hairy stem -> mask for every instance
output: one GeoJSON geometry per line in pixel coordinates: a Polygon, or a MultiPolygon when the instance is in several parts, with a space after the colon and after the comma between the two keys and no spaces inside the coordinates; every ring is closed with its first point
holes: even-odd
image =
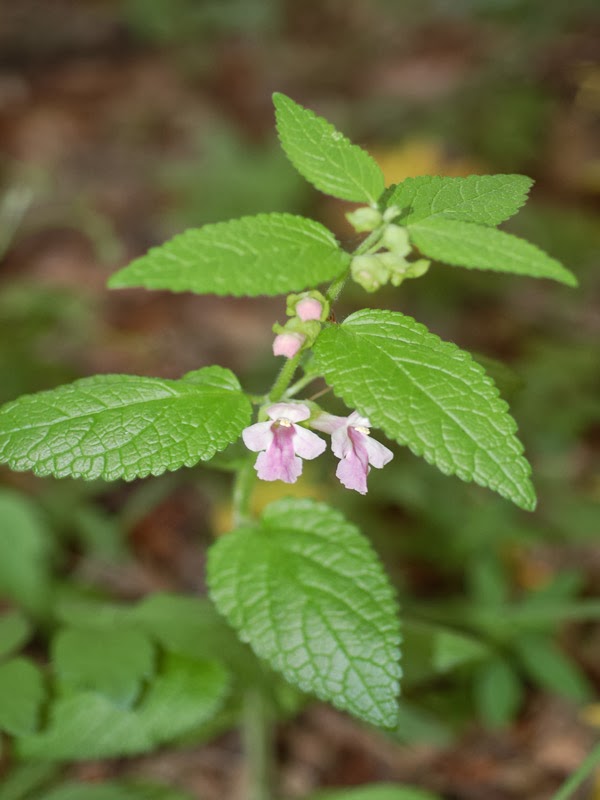
{"type": "Polygon", "coordinates": [[[291,382],[298,367],[302,354],[298,352],[295,356],[287,360],[283,366],[269,394],[269,398],[271,402],[276,402],[281,398],[291,382]]]}
{"type": "Polygon", "coordinates": [[[238,470],[235,479],[233,489],[233,527],[236,528],[245,524],[250,521],[251,517],[250,508],[251,495],[255,479],[255,473],[250,459],[248,459],[244,465],[238,470]]]}
{"type": "Polygon", "coordinates": [[[271,786],[273,781],[272,771],[273,735],[271,713],[260,691],[250,688],[245,695],[243,721],[243,736],[248,766],[248,800],[271,800],[272,796],[271,786]]]}

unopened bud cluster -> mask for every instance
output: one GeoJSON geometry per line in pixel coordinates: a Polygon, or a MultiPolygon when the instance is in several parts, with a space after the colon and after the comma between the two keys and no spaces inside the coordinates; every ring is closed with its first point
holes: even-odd
{"type": "Polygon", "coordinates": [[[400,209],[392,206],[382,214],[377,210],[366,206],[348,214],[347,218],[358,232],[374,231],[382,226],[383,232],[380,242],[380,252],[354,256],[351,265],[352,278],[368,292],[374,292],[389,282],[394,286],[399,286],[405,279],[420,277],[426,273],[431,263],[428,259],[407,260],[412,250],[407,229],[392,222],[400,213],[400,209]]]}
{"type": "Polygon", "coordinates": [[[329,314],[329,303],[320,292],[315,290],[297,294],[288,295],[286,312],[290,319],[283,325],[276,323],[273,327],[273,331],[277,334],[273,342],[273,355],[293,358],[301,350],[310,347],[314,342],[320,331],[322,324],[329,314]]]}

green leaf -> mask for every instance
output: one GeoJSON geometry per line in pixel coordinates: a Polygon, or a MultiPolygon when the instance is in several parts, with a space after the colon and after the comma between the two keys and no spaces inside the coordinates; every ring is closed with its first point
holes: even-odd
{"type": "Polygon", "coordinates": [[[525,671],[541,688],[569,699],[577,703],[583,703],[592,696],[592,690],[583,674],[574,663],[570,661],[552,641],[544,635],[530,634],[516,640],[515,645],[517,654],[525,671]]]}
{"type": "Polygon", "coordinates": [[[384,176],[379,166],[365,150],[353,144],[328,122],[281,93],[274,93],[273,98],[276,111],[277,128],[282,146],[287,156],[298,172],[317,188],[326,193],[342,199],[356,202],[375,203],[385,188],[384,176]]]}
{"type": "Polygon", "coordinates": [[[481,718],[488,727],[502,727],[512,722],[520,707],[523,697],[523,692],[520,679],[510,664],[501,658],[497,658],[484,664],[475,675],[474,687],[476,704],[481,718]]]}
{"type": "Polygon", "coordinates": [[[19,757],[45,761],[98,759],[132,755],[151,750],[153,742],[147,731],[140,725],[135,712],[117,707],[105,696],[92,691],[69,694],[58,698],[53,704],[50,711],[50,722],[47,728],[40,733],[18,739],[15,745],[19,757]]]}
{"type": "Polygon", "coordinates": [[[30,800],[32,791],[50,783],[60,771],[60,766],[42,762],[38,763],[29,762],[14,767],[3,779],[0,789],[0,800],[30,800]]]}
{"type": "Polygon", "coordinates": [[[19,611],[14,610],[0,615],[0,658],[9,655],[27,642],[31,635],[31,626],[26,617],[19,611]]]}
{"type": "Polygon", "coordinates": [[[208,721],[219,709],[224,699],[228,682],[227,674],[220,664],[207,661],[195,661],[174,656],[165,659],[160,675],[154,679],[139,707],[133,710],[116,707],[106,696],[90,691],[77,691],[58,698],[52,706],[49,726],[41,733],[19,739],[17,748],[21,757],[48,760],[79,760],[117,757],[137,754],[150,750],[157,745],[184,734],[208,721]]]}
{"type": "Polygon", "coordinates": [[[156,593],[143,600],[131,613],[130,620],[139,625],[168,652],[198,659],[208,658],[220,661],[231,671],[235,673],[237,681],[250,688],[265,682],[271,693],[273,689],[273,674],[256,658],[251,650],[238,639],[233,631],[209,600],[184,596],[156,593]]]}
{"type": "Polygon", "coordinates": [[[206,367],[178,381],[126,375],[108,375],[85,378],[56,389],[22,397],[0,408],[0,460],[16,470],[33,470],[36,474],[111,480],[122,478],[126,480],[154,475],[209,459],[236,439],[250,420],[251,406],[232,373],[220,367],[206,367]]]}
{"type": "Polygon", "coordinates": [[[424,220],[441,219],[451,219],[491,226],[495,226],[514,215],[525,202],[533,181],[525,176],[513,174],[502,175],[474,175],[467,177],[453,177],[425,176],[409,178],[386,192],[385,203],[386,207],[395,206],[405,210],[398,221],[403,225],[411,225],[424,220]]]}
{"type": "Polygon", "coordinates": [[[156,784],[140,784],[120,781],[97,784],[69,782],[35,798],[35,800],[192,800],[190,795],[173,789],[169,787],[156,784]]]}
{"type": "Polygon", "coordinates": [[[340,249],[332,233],[316,221],[289,214],[275,213],[247,217],[188,230],[149,252],[112,276],[108,284],[110,288],[143,287],[150,289],[164,289],[176,292],[188,291],[204,294],[243,296],[276,295],[309,288],[333,279],[346,269],[350,259],[349,254],[340,249]]]}
{"type": "Polygon", "coordinates": [[[451,265],[510,273],[539,278],[549,278],[573,287],[577,286],[577,278],[557,261],[531,243],[505,232],[475,224],[449,219],[435,219],[419,222],[408,226],[411,240],[425,256],[451,265]]]}
{"type": "Polygon", "coordinates": [[[91,689],[99,691],[120,704],[129,705],[134,701],[143,681],[152,675],[154,668],[154,652],[151,643],[143,633],[135,629],[119,628],[100,630],[85,628],[71,628],[60,631],[52,641],[52,657],[55,671],[60,681],[78,689],[91,689]]]}
{"type": "Polygon", "coordinates": [[[22,735],[34,730],[37,725],[40,710],[45,694],[42,677],[38,668],[29,660],[22,658],[15,658],[0,664],[0,729],[14,735],[22,735]]]}
{"type": "Polygon", "coordinates": [[[439,796],[418,788],[391,784],[380,783],[353,789],[329,790],[311,796],[310,800],[440,800],[439,796]]]}
{"type": "Polygon", "coordinates": [[[405,621],[403,625],[404,651],[406,655],[404,666],[404,684],[408,686],[417,684],[445,674],[465,664],[480,660],[488,655],[488,648],[476,639],[443,626],[413,621],[405,621]]]}
{"type": "Polygon", "coordinates": [[[323,330],[315,345],[314,354],[317,365],[336,393],[350,406],[369,418],[372,425],[381,429],[391,438],[408,447],[447,474],[455,474],[465,481],[473,481],[494,490],[523,508],[531,510],[535,507],[535,494],[529,478],[530,467],[522,455],[522,445],[515,436],[516,425],[492,381],[470,355],[449,342],[444,342],[410,317],[395,312],[367,309],[351,315],[343,323],[323,330]]]}
{"type": "Polygon", "coordinates": [[[225,615],[243,640],[297,687],[377,725],[394,727],[397,716],[400,632],[393,592],[379,562],[366,539],[336,511],[324,505],[307,500],[289,499],[270,504],[256,526],[239,529],[223,537],[209,550],[208,579],[211,594],[220,612],[225,615]]]}
{"type": "Polygon", "coordinates": [[[39,612],[45,608],[49,595],[49,555],[50,533],[46,527],[37,507],[23,495],[9,490],[0,490],[0,595],[5,594],[28,610],[39,612]]]}
{"type": "Polygon", "coordinates": [[[165,659],[163,671],[158,677],[154,679],[142,704],[137,713],[138,718],[155,743],[162,743],[180,736],[210,720],[222,706],[229,684],[228,673],[220,663],[206,660],[200,661],[168,653],[165,659]]]}

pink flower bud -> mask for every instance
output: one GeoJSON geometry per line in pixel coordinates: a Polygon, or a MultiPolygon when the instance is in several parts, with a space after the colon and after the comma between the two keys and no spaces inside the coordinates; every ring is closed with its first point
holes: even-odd
{"type": "Polygon", "coordinates": [[[295,309],[298,317],[303,321],[320,320],[323,311],[323,307],[320,301],[314,298],[306,297],[298,302],[295,309]]]}
{"type": "Polygon", "coordinates": [[[276,356],[284,356],[288,358],[292,358],[298,353],[306,338],[304,335],[292,332],[290,333],[283,333],[276,336],[273,342],[273,354],[276,356]]]}

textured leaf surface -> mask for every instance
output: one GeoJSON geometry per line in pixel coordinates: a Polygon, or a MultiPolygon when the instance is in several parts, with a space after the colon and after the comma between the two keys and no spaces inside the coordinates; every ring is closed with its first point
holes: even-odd
{"type": "Polygon", "coordinates": [[[181,735],[206,722],[221,707],[227,688],[227,674],[219,664],[167,656],[160,674],[153,682],[140,706],[133,710],[116,707],[106,696],[90,691],[76,692],[59,698],[52,706],[49,727],[40,733],[20,739],[17,746],[22,757],[50,760],[93,759],[131,755],[147,751],[159,744],[181,735]]]}
{"type": "Polygon", "coordinates": [[[440,800],[439,796],[417,788],[390,784],[376,784],[353,789],[330,790],[311,796],[310,800],[440,800]]]}
{"type": "Polygon", "coordinates": [[[297,687],[377,725],[392,727],[396,722],[399,669],[399,626],[393,593],[379,562],[366,539],[335,510],[311,501],[290,499],[274,503],[266,509],[258,525],[235,531],[221,538],[210,550],[208,572],[210,590],[218,609],[225,615],[245,642],[297,687]]]}
{"type": "Polygon", "coordinates": [[[149,252],[112,276],[108,284],[110,288],[142,287],[180,292],[187,291],[203,294],[246,296],[275,295],[314,287],[339,275],[348,266],[350,255],[341,250],[332,232],[313,220],[288,214],[276,213],[244,218],[188,230],[149,252]]]}
{"type": "Polygon", "coordinates": [[[396,206],[405,210],[400,219],[401,224],[406,225],[425,220],[440,219],[451,219],[491,226],[495,226],[514,215],[525,202],[533,181],[525,175],[474,175],[467,177],[451,177],[425,176],[407,179],[386,193],[386,206],[396,206]]]}
{"type": "Polygon", "coordinates": [[[512,273],[532,277],[552,279],[570,286],[577,286],[577,281],[574,275],[557,261],[531,243],[505,232],[461,221],[439,218],[408,225],[411,239],[425,256],[456,266],[512,273]]]}
{"type": "Polygon", "coordinates": [[[16,470],[33,470],[36,474],[111,480],[122,478],[128,480],[196,464],[200,460],[206,460],[235,440],[250,420],[251,408],[234,375],[221,367],[208,367],[190,374],[177,381],[126,375],[109,375],[86,378],[53,390],[25,396],[0,408],[0,460],[16,470]]]}
{"type": "Polygon", "coordinates": [[[49,545],[51,534],[47,528],[36,506],[23,495],[9,490],[0,490],[0,593],[8,596],[28,610],[39,612],[45,608],[49,590],[49,545]]]}
{"type": "Polygon", "coordinates": [[[277,128],[284,151],[298,172],[317,188],[326,193],[345,200],[368,203],[375,203],[385,188],[384,176],[379,166],[369,154],[359,146],[353,144],[328,122],[281,93],[276,93],[273,97],[276,113],[277,128]]]}
{"type": "Polygon", "coordinates": [[[0,657],[3,657],[18,649],[30,638],[31,632],[31,626],[26,617],[19,611],[14,610],[0,615],[0,657]]]}
{"type": "Polygon", "coordinates": [[[15,658],[0,664],[0,729],[14,735],[21,735],[29,732],[36,727],[40,709],[45,693],[41,674],[38,668],[29,660],[22,658],[15,658]]]}
{"type": "Polygon", "coordinates": [[[143,633],[135,629],[119,628],[101,630],[71,628],[60,631],[52,642],[52,658],[55,671],[60,681],[78,689],[95,689],[119,703],[128,704],[134,700],[143,680],[151,676],[154,668],[154,652],[151,642],[143,633]]]}
{"type": "Polygon", "coordinates": [[[348,317],[342,325],[331,326],[323,331],[317,340],[314,351],[315,359],[327,381],[348,406],[357,409],[370,419],[371,424],[448,474],[489,487],[527,510],[535,508],[535,494],[529,479],[530,467],[522,455],[522,446],[515,435],[516,425],[492,381],[470,355],[449,342],[444,342],[410,317],[394,312],[379,310],[362,310],[348,317]]]}

